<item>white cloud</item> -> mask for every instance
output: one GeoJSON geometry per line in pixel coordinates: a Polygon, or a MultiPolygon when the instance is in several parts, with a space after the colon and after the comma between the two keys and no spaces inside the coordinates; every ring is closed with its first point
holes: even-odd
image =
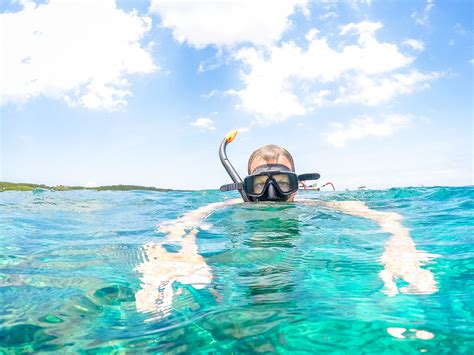
{"type": "Polygon", "coordinates": [[[319,32],[321,31],[317,30],[319,29],[313,28],[305,35],[305,39],[309,42],[314,40],[319,32]]]}
{"type": "Polygon", "coordinates": [[[211,119],[203,117],[197,119],[193,122],[190,123],[191,126],[197,127],[203,130],[214,130],[217,128],[214,126],[214,122],[211,119]]]}
{"type": "Polygon", "coordinates": [[[34,1],[26,0],[13,0],[12,2],[13,4],[17,3],[23,7],[25,9],[34,9],[37,5],[34,1]]]}
{"type": "Polygon", "coordinates": [[[161,16],[163,27],[172,29],[173,37],[181,43],[185,42],[197,48],[202,48],[209,45],[224,46],[231,47],[237,44],[245,42],[252,43],[256,45],[268,45],[280,39],[282,34],[291,24],[288,18],[299,8],[305,13],[308,11],[306,7],[307,0],[286,0],[282,1],[266,0],[216,0],[212,1],[196,0],[151,0],[149,12],[161,16]]]}
{"type": "MultiPolygon", "coordinates": [[[[335,6],[341,1],[337,0],[312,0],[315,2],[320,5],[321,5],[326,8],[336,7],[335,6]]],[[[367,5],[371,6],[371,0],[345,0],[344,3],[348,3],[350,6],[367,5]]]]}
{"type": "Polygon", "coordinates": [[[413,39],[410,39],[406,40],[402,43],[412,48],[413,50],[418,51],[423,51],[425,48],[425,46],[423,42],[418,40],[413,39]]]}
{"type": "Polygon", "coordinates": [[[200,63],[198,69],[198,73],[203,73],[209,71],[211,71],[217,69],[223,65],[228,61],[228,57],[224,57],[224,51],[221,49],[219,49],[216,54],[215,57],[209,58],[205,60],[200,63]]]}
{"type": "Polygon", "coordinates": [[[472,59],[468,62],[470,62],[470,64],[474,65],[474,59],[472,59]]]}
{"type": "Polygon", "coordinates": [[[363,5],[369,5],[370,7],[371,3],[371,0],[349,0],[350,3],[354,5],[362,4],[363,5]]]}
{"type": "Polygon", "coordinates": [[[211,98],[220,94],[220,91],[215,89],[213,90],[212,90],[206,94],[201,94],[200,96],[205,99],[207,99],[211,98]]]}
{"type": "Polygon", "coordinates": [[[376,136],[380,137],[393,135],[396,131],[409,124],[411,120],[408,116],[393,114],[385,117],[381,122],[377,122],[371,117],[358,118],[352,120],[346,124],[338,123],[330,123],[331,131],[325,132],[321,134],[329,144],[338,147],[344,147],[347,141],[362,139],[371,136],[376,136]]]}
{"type": "Polygon", "coordinates": [[[338,14],[337,13],[333,11],[330,11],[326,13],[319,16],[320,20],[327,20],[333,18],[337,18],[338,16],[338,14]]]}
{"type": "MultiPolygon", "coordinates": [[[[254,112],[272,121],[277,121],[284,120],[288,116],[301,115],[305,114],[306,110],[299,102],[298,97],[290,91],[286,84],[286,72],[283,66],[285,63],[276,59],[269,65],[264,58],[264,54],[253,48],[248,48],[239,51],[235,58],[242,61],[252,68],[249,74],[241,74],[246,87],[245,89],[238,91],[233,90],[226,93],[235,95],[239,97],[241,102],[240,108],[246,111],[254,112]]],[[[285,58],[287,53],[284,53],[285,58]]]]}
{"type": "Polygon", "coordinates": [[[401,73],[379,77],[372,77],[360,75],[353,78],[347,84],[343,84],[340,89],[344,94],[334,100],[334,103],[358,103],[373,106],[384,103],[401,94],[408,94],[413,92],[418,89],[429,88],[429,83],[434,80],[440,77],[441,73],[433,73],[425,74],[414,70],[408,73],[401,74],[401,73]]]}
{"type": "Polygon", "coordinates": [[[398,95],[410,93],[417,89],[427,87],[429,82],[440,76],[436,73],[423,74],[415,69],[408,69],[415,58],[403,54],[395,44],[378,41],[374,33],[383,26],[380,22],[364,22],[352,23],[343,27],[338,38],[347,43],[352,35],[356,36],[356,44],[347,44],[338,50],[331,48],[326,37],[319,38],[317,29],[310,30],[306,37],[308,44],[306,49],[292,42],[287,42],[264,49],[244,48],[235,53],[234,58],[245,65],[241,73],[241,78],[245,86],[240,90],[228,90],[227,94],[233,95],[239,98],[238,108],[255,114],[259,123],[267,123],[284,121],[290,117],[303,115],[317,107],[347,103],[359,103],[367,105],[378,105],[389,101],[398,95]]]}
{"type": "Polygon", "coordinates": [[[199,73],[203,73],[205,72],[214,70],[222,66],[223,63],[220,62],[217,62],[209,64],[205,63],[200,63],[197,72],[199,73]]]}
{"type": "Polygon", "coordinates": [[[353,32],[360,34],[364,34],[365,36],[361,36],[360,40],[364,40],[368,38],[367,36],[371,36],[372,35],[378,30],[383,27],[382,23],[380,22],[375,22],[363,21],[359,23],[350,23],[344,26],[339,34],[344,35],[348,33],[353,32]]]}
{"type": "Polygon", "coordinates": [[[415,11],[411,14],[411,18],[414,19],[416,24],[423,26],[427,26],[429,22],[429,16],[434,6],[434,0],[427,0],[423,9],[423,10],[419,11],[415,11]]]}
{"type": "Polygon", "coordinates": [[[149,73],[155,70],[150,53],[139,42],[151,27],[151,18],[144,16],[140,16],[134,11],[128,13],[116,8],[114,0],[97,1],[93,0],[51,0],[46,4],[38,5],[31,1],[22,1],[23,11],[0,14],[0,21],[2,25],[2,55],[0,55],[0,103],[24,103],[36,97],[41,96],[64,100],[71,105],[79,105],[92,109],[104,109],[113,110],[126,105],[126,96],[130,95],[127,78],[128,75],[149,73]]]}
{"type": "Polygon", "coordinates": [[[323,7],[327,9],[331,8],[335,8],[338,4],[342,3],[346,5],[348,5],[353,9],[359,11],[361,11],[361,7],[364,6],[370,6],[371,4],[371,0],[346,0],[342,1],[338,0],[312,0],[323,7]]]}
{"type": "Polygon", "coordinates": [[[459,35],[464,36],[468,34],[468,32],[460,23],[456,23],[453,27],[454,32],[459,35]]]}

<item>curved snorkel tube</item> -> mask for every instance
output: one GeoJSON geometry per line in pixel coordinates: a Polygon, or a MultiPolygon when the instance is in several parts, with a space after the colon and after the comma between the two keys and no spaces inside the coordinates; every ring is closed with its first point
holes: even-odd
{"type": "MultiPolygon", "coordinates": [[[[227,144],[231,143],[234,139],[238,132],[239,131],[235,130],[227,134],[223,140],[220,146],[219,151],[219,156],[222,164],[229,175],[235,184],[241,184],[242,180],[237,172],[230,162],[227,156],[226,151],[227,144]]],[[[238,189],[239,192],[242,198],[245,202],[250,202],[250,200],[246,193],[242,189],[238,189]]]]}

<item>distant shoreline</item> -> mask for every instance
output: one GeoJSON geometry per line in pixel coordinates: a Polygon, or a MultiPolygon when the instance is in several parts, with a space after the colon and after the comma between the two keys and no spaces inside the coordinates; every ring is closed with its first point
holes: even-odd
{"type": "Polygon", "coordinates": [[[43,184],[21,183],[4,182],[0,182],[0,192],[5,191],[31,191],[39,189],[54,191],[86,190],[107,191],[120,191],[141,190],[162,192],[177,191],[191,191],[189,190],[178,190],[163,188],[158,188],[150,186],[128,185],[114,185],[93,187],[73,186],[58,185],[54,186],[48,186],[43,184]]]}
{"type": "MultiPolygon", "coordinates": [[[[9,191],[32,191],[37,189],[41,190],[56,191],[73,191],[78,190],[101,191],[126,191],[137,190],[163,192],[188,192],[199,191],[201,190],[179,189],[159,188],[151,186],[129,185],[111,185],[92,187],[58,185],[54,186],[50,186],[43,184],[24,183],[2,182],[0,180],[0,192],[9,191]]],[[[371,191],[391,189],[398,189],[402,188],[406,189],[419,188],[453,188],[474,187],[474,185],[454,186],[439,185],[427,186],[397,186],[375,189],[366,188],[352,189],[336,190],[339,191],[371,191]]],[[[315,191],[315,189],[307,189],[311,191],[315,191]]],[[[300,192],[304,192],[302,188],[300,192]]]]}

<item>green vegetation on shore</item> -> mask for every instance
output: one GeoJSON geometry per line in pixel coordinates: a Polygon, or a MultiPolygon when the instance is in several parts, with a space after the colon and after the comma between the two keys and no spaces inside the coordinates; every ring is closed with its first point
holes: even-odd
{"type": "Polygon", "coordinates": [[[176,191],[176,190],[151,187],[140,186],[134,185],[117,185],[105,186],[93,187],[71,186],[58,185],[56,186],[49,186],[42,184],[20,183],[0,182],[0,191],[31,191],[37,189],[44,189],[54,191],[82,190],[89,190],[104,191],[108,190],[115,191],[141,190],[165,192],[170,191],[176,191]]]}

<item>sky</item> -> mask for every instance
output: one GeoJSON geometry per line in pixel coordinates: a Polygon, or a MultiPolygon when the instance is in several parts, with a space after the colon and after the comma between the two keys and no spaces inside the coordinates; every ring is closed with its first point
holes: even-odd
{"type": "Polygon", "coordinates": [[[298,173],[317,172],[321,174],[320,184],[330,181],[340,190],[366,186],[373,189],[408,186],[473,185],[473,2],[468,0],[425,0],[403,1],[361,0],[185,0],[52,0],[48,1],[2,0],[0,4],[0,77],[1,181],[91,186],[118,184],[131,184],[181,189],[213,189],[231,181],[219,161],[218,148],[226,133],[237,128],[240,132],[227,149],[230,160],[243,178],[246,174],[247,159],[255,149],[267,144],[276,144],[288,149],[293,156],[298,173]]]}

